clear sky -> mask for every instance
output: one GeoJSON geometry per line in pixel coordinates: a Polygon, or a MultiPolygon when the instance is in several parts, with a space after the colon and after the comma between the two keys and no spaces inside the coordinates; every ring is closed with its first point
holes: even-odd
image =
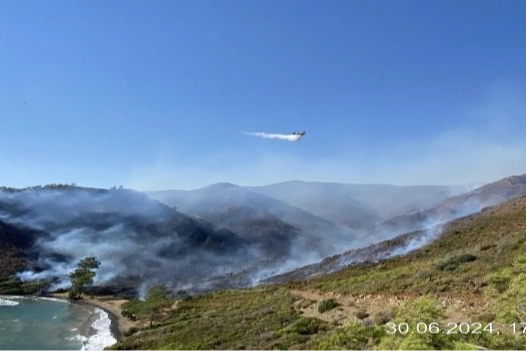
{"type": "Polygon", "coordinates": [[[0,185],[21,186],[62,182],[90,186],[108,187],[120,184],[142,190],[174,188],[191,189],[217,182],[256,185],[295,179],[357,183],[423,184],[458,184],[492,181],[508,175],[526,173],[526,1],[438,1],[374,0],[319,1],[298,0],[180,1],[101,1],[31,1],[5,0],[0,2],[0,185]],[[282,133],[307,130],[307,135],[300,143],[247,136],[240,131],[282,133]]]}

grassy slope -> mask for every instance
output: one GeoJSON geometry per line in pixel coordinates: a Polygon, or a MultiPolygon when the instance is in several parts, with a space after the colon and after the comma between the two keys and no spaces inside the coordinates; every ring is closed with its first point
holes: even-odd
{"type": "Polygon", "coordinates": [[[292,347],[308,347],[309,335],[327,327],[325,322],[314,319],[304,318],[293,308],[293,303],[298,298],[291,296],[286,288],[271,287],[245,290],[234,290],[211,293],[179,302],[173,313],[151,329],[145,328],[127,338],[122,342],[113,347],[117,349],[238,349],[246,348],[253,349],[266,349],[292,347]]]}
{"type": "Polygon", "coordinates": [[[217,292],[182,301],[151,329],[144,328],[126,338],[114,348],[143,349],[218,349],[323,348],[328,349],[349,348],[353,349],[372,348],[390,349],[465,348],[489,347],[494,348],[526,349],[526,336],[511,335],[510,330],[499,325],[516,321],[526,321],[526,196],[475,215],[452,222],[445,228],[443,236],[428,246],[405,256],[392,259],[380,263],[350,267],[342,271],[301,283],[290,283],[284,286],[217,292]],[[386,321],[407,322],[414,327],[419,322],[494,322],[501,335],[487,333],[466,335],[458,334],[450,335],[425,333],[406,336],[386,334],[386,321]],[[330,312],[319,313],[316,308],[323,299],[333,298],[341,305],[330,312]]]}
{"type": "Polygon", "coordinates": [[[375,264],[357,266],[299,285],[298,287],[312,288],[343,293],[364,294],[378,292],[386,292],[400,294],[419,294],[432,293],[461,295],[481,293],[481,289],[485,286],[489,274],[497,273],[512,265],[514,260],[521,251],[526,252],[526,196],[494,208],[488,209],[478,214],[454,221],[447,225],[441,237],[426,247],[406,255],[375,264]],[[471,262],[462,262],[467,255],[473,255],[475,260],[471,262]]]}

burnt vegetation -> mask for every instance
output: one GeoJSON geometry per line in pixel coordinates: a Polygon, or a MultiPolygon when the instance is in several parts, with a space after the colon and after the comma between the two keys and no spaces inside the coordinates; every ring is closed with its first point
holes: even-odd
{"type": "MultiPolygon", "coordinates": [[[[526,319],[526,311],[520,307],[526,296],[526,197],[521,197],[478,214],[457,220],[447,225],[442,236],[430,244],[407,255],[375,263],[356,265],[335,273],[301,282],[292,282],[280,286],[215,292],[182,301],[168,312],[162,321],[150,328],[139,328],[112,348],[119,349],[170,348],[174,349],[223,348],[241,349],[248,348],[269,349],[273,348],[322,349],[423,349],[524,348],[522,339],[506,330],[497,333],[468,334],[415,334],[409,337],[387,335],[385,324],[391,321],[413,324],[423,321],[442,323],[453,318],[467,322],[506,323],[526,319]],[[374,309],[356,302],[357,312],[343,325],[305,316],[295,305],[298,291],[338,294],[342,298],[376,297],[374,309]],[[398,308],[393,309],[388,307],[392,299],[401,301],[398,308]],[[454,303],[465,306],[463,313],[460,308],[446,306],[454,303]]],[[[319,306],[326,312],[339,308],[338,298],[322,300],[319,306]]]]}

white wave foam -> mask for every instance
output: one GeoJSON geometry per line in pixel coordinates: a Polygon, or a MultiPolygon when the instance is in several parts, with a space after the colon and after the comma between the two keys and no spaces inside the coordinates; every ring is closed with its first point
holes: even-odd
{"type": "Polygon", "coordinates": [[[19,304],[19,302],[15,301],[10,300],[12,299],[0,298],[0,306],[15,306],[19,304]]]}
{"type": "Polygon", "coordinates": [[[66,303],[71,303],[67,300],[62,298],[44,297],[29,296],[9,295],[0,295],[0,306],[4,305],[5,306],[12,306],[17,305],[20,303],[12,300],[45,300],[66,303]],[[3,302],[3,301],[7,301],[8,302],[3,302]]]}
{"type": "MultiPolygon", "coordinates": [[[[83,345],[87,342],[88,338],[85,336],[79,334],[72,337],[66,338],[67,340],[72,341],[79,341],[83,343],[83,345]]],[[[78,328],[73,328],[76,329],[78,328]]]]}
{"type": "Polygon", "coordinates": [[[92,327],[95,331],[95,333],[87,338],[87,340],[83,340],[83,346],[81,350],[102,350],[106,347],[110,346],[116,343],[117,341],[112,334],[110,329],[111,321],[107,313],[103,309],[96,308],[94,312],[99,314],[99,318],[93,322],[92,327]]]}
{"type": "Polygon", "coordinates": [[[26,296],[12,295],[0,295],[0,298],[5,299],[10,299],[8,300],[17,299],[23,299],[27,298],[26,296]]]}
{"type": "Polygon", "coordinates": [[[63,298],[44,297],[39,297],[38,299],[51,301],[67,303],[71,303],[69,301],[63,298]]]}

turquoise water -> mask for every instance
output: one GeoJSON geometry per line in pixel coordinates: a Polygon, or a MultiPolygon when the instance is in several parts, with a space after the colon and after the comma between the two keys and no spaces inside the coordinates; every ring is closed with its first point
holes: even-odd
{"type": "Polygon", "coordinates": [[[49,299],[23,298],[0,296],[0,349],[24,350],[33,349],[53,349],[57,350],[66,349],[74,349],[79,350],[83,348],[90,330],[94,311],[86,307],[66,302],[49,299]]]}

